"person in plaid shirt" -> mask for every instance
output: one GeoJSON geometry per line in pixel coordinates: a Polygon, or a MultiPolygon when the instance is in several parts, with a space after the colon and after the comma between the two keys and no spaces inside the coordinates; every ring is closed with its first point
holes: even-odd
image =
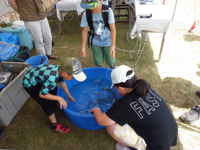
{"type": "Polygon", "coordinates": [[[58,122],[56,118],[54,113],[56,109],[56,100],[60,105],[60,109],[65,108],[63,109],[67,108],[67,104],[65,100],[61,97],[56,95],[57,89],[57,88],[56,84],[59,83],[64,91],[71,102],[75,101],[73,97],[71,96],[69,92],[66,84],[64,80],[70,80],[74,78],[78,81],[82,82],[86,79],[86,75],[82,72],[82,67],[81,63],[77,59],[70,57],[71,58],[67,58],[62,61],[60,66],[58,65],[40,65],[36,67],[32,67],[25,75],[22,81],[22,84],[24,88],[31,97],[36,100],[36,101],[42,108],[45,113],[48,117],[52,125],[52,130],[59,133],[66,134],[70,129],[69,127],[65,126],[58,122]]]}

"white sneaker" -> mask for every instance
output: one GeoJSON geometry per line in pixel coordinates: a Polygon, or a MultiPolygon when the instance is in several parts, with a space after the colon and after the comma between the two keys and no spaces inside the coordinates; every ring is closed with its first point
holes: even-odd
{"type": "Polygon", "coordinates": [[[131,150],[129,148],[124,145],[120,143],[117,143],[116,146],[116,150],[131,150]]]}

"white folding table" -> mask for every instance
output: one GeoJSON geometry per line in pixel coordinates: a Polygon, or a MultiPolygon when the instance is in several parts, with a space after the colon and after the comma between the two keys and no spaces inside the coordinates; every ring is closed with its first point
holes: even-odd
{"type": "MultiPolygon", "coordinates": [[[[146,2],[146,4],[140,4],[141,1],[139,0],[133,0],[134,6],[135,6],[135,10],[136,20],[133,28],[130,34],[130,36],[133,40],[134,37],[137,37],[136,44],[136,50],[138,47],[138,39],[139,33],[146,32],[163,33],[162,44],[161,42],[160,52],[158,60],[159,62],[161,57],[164,41],[169,33],[171,29],[172,19],[172,12],[167,11],[165,6],[157,4],[158,3],[152,2],[146,2]],[[151,13],[152,15],[152,17],[148,18],[141,18],[140,16],[145,13],[151,13]]],[[[135,61],[137,56],[137,51],[135,54],[135,61]]]]}
{"type": "Polygon", "coordinates": [[[76,12],[77,14],[77,18],[79,30],[80,33],[80,26],[78,16],[82,14],[81,13],[85,10],[84,9],[80,7],[81,0],[64,0],[64,2],[60,1],[56,4],[56,8],[57,14],[58,19],[63,22],[64,33],[65,31],[66,33],[65,28],[64,21],[63,21],[64,19],[64,15],[62,15],[70,12],[76,12]]]}

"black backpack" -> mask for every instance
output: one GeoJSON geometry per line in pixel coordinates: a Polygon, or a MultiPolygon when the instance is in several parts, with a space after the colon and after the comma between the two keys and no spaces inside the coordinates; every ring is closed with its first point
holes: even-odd
{"type": "MultiPolygon", "coordinates": [[[[89,33],[88,38],[88,48],[89,46],[89,38],[91,34],[92,36],[91,41],[91,45],[92,47],[92,43],[94,35],[94,31],[91,30],[94,30],[93,25],[92,11],[90,9],[86,9],[86,15],[89,28],[90,26],[90,31],[88,31],[88,35],[89,33]]],[[[104,28],[107,27],[110,31],[110,28],[108,22],[108,6],[106,5],[102,5],[102,14],[103,20],[105,24],[104,28]]]]}

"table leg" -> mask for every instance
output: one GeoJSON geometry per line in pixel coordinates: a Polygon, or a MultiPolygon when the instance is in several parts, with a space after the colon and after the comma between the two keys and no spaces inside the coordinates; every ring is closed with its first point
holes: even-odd
{"type": "Polygon", "coordinates": [[[78,13],[77,14],[77,19],[79,31],[79,33],[81,33],[80,28],[79,20],[78,13]]]}
{"type": "Polygon", "coordinates": [[[64,33],[66,33],[64,20],[62,20],[63,23],[64,33]]]}
{"type": "MultiPolygon", "coordinates": [[[[135,55],[135,64],[137,60],[137,55],[138,43],[138,38],[139,34],[138,31],[136,35],[137,37],[136,42],[135,55]]],[[[136,65],[136,63],[134,66],[135,69],[136,65]]]]}
{"type": "Polygon", "coordinates": [[[65,33],[66,33],[64,21],[64,17],[62,15],[62,11],[60,11],[60,13],[62,21],[64,32],[65,33]]]}
{"type": "Polygon", "coordinates": [[[161,57],[164,44],[164,39],[165,33],[163,33],[163,36],[161,46],[159,55],[159,59],[156,61],[159,62],[161,58],[161,57]]]}

